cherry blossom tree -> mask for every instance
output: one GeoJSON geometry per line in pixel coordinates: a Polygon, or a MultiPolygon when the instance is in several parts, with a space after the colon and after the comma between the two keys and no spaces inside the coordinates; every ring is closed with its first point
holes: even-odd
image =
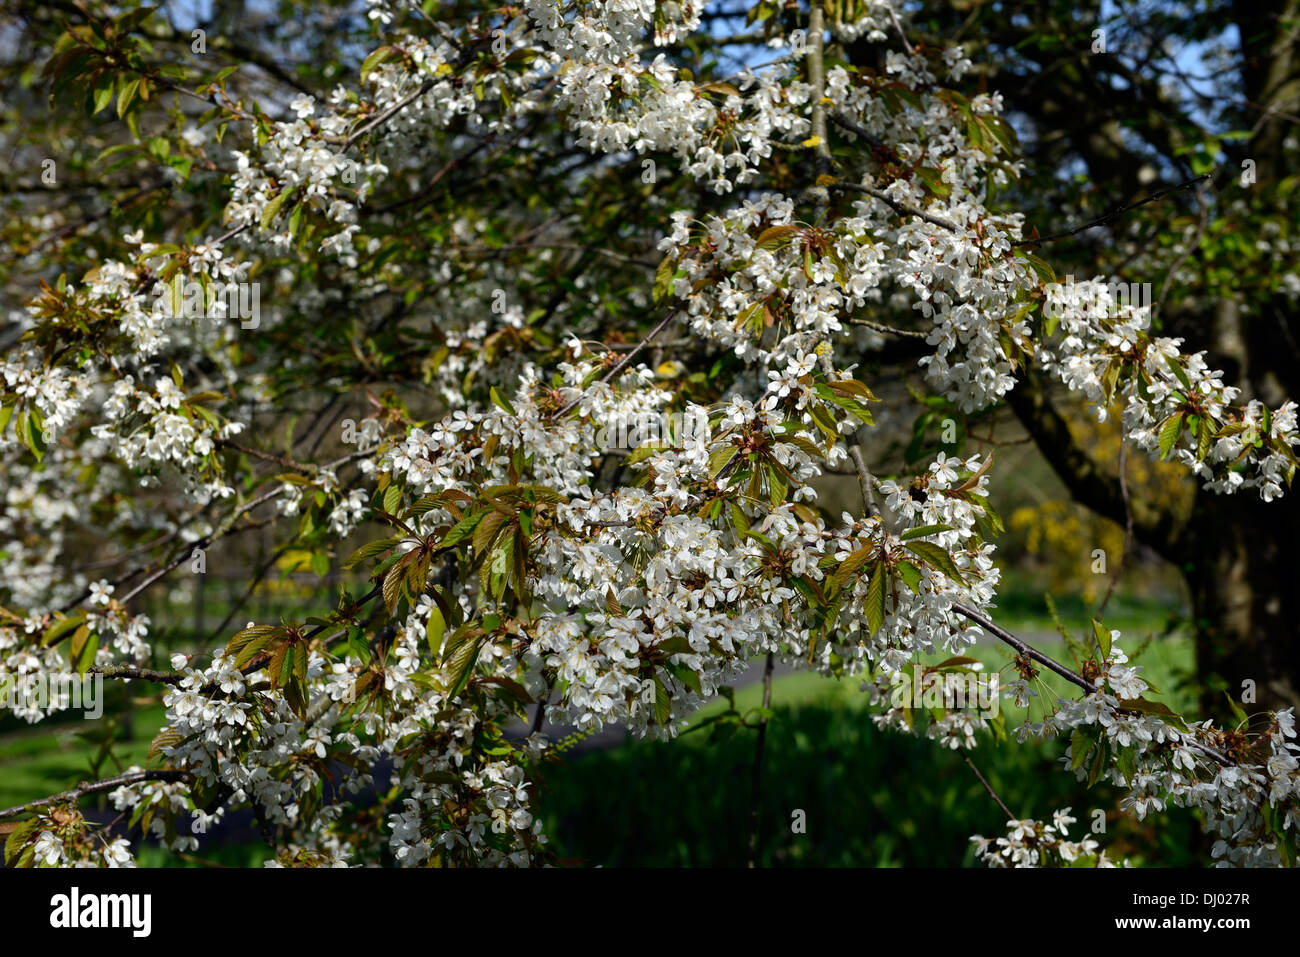
{"type": "MultiPolygon", "coordinates": [[[[1199,353],[1152,327],[1150,310],[1103,276],[1059,282],[1039,229],[1011,202],[1025,171],[1000,94],[974,89],[963,48],[920,46],[905,12],[883,0],[763,1],[736,14],[691,3],[636,0],[442,6],[375,1],[284,12],[285,46],[319,56],[318,33],[341,38],[310,81],[250,48],[244,21],[194,26],[147,7],[68,3],[26,14],[42,60],[21,75],[21,95],[44,95],[78,121],[25,139],[26,192],[59,186],[111,199],[75,218],[65,203],[21,219],[8,236],[7,286],[28,288],[6,326],[0,448],[6,480],[0,673],[15,687],[77,675],[157,691],[167,711],[146,765],[8,810],[7,860],[20,865],[129,864],[141,834],[182,853],[230,814],[250,808],[280,865],[533,865],[553,862],[538,816],[538,771],[557,749],[548,729],[618,724],[664,738],[756,661],[785,661],[828,676],[859,676],[880,723],[968,751],[982,737],[1057,740],[1064,773],[1127,787],[1126,809],[1142,818],[1178,804],[1201,812],[1219,864],[1293,865],[1300,781],[1291,710],[1240,715],[1230,727],[1173,713],[1123,652],[1123,635],[1099,622],[1072,666],[1053,659],[998,625],[994,458],[939,454],[914,474],[882,475],[872,448],[877,382],[863,359],[899,337],[925,341],[920,366],[931,395],[971,413],[1008,399],[1028,362],[1122,426],[1133,452],[1180,462],[1212,493],[1274,501],[1287,495],[1299,441],[1295,403],[1249,400],[1199,353]],[[140,601],[186,575],[203,574],[209,549],[259,528],[321,576],[347,570],[347,585],[320,588],[314,615],[233,624],[217,645],[166,655],[140,601]],[[1076,688],[1015,728],[969,701],[918,708],[895,700],[897,678],[924,656],[947,655],[932,674],[969,675],[977,640],[1007,648],[1006,698],[1026,705],[1048,670],[1076,688]],[[856,475],[862,505],[836,515],[820,503],[818,480],[841,467],[856,475]],[[87,820],[77,801],[106,792],[126,833],[87,820]]],[[[1070,809],[1050,809],[977,846],[990,865],[1112,864],[1095,840],[1069,838],[1070,809]]],[[[15,713],[35,723],[71,705],[64,690],[38,703],[12,696],[15,713]]]]}

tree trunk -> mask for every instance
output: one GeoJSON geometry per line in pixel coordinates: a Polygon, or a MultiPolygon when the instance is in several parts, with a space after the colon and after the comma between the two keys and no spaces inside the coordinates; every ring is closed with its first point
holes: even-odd
{"type": "Polygon", "coordinates": [[[1226,712],[1225,691],[1249,714],[1262,709],[1300,707],[1300,583],[1294,551],[1300,528],[1299,489],[1269,504],[1248,492],[1226,497],[1199,491],[1191,522],[1182,530],[1186,559],[1181,569],[1191,591],[1196,640],[1196,658],[1204,713],[1222,715],[1226,712]],[[1254,688],[1255,706],[1251,707],[1250,688],[1254,688]]]}

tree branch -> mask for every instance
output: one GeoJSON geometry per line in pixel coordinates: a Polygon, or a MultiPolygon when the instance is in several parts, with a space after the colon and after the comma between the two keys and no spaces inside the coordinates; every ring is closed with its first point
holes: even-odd
{"type": "MultiPolygon", "coordinates": [[[[1076,442],[1065,419],[1051,404],[1040,381],[1033,374],[1025,373],[1007,397],[1009,404],[1044,456],[1076,500],[1098,514],[1122,525],[1126,525],[1128,511],[1123,490],[1117,477],[1103,470],[1076,442]]],[[[1138,538],[1171,560],[1178,560],[1181,554],[1181,523],[1169,512],[1155,508],[1138,498],[1131,501],[1134,529],[1138,538]]]]}
{"type": "Polygon", "coordinates": [[[72,789],[32,802],[0,810],[0,819],[11,817],[44,806],[74,802],[85,796],[114,790],[119,787],[147,781],[189,781],[191,772],[178,770],[146,770],[126,773],[120,776],[91,783],[83,783],[72,789]]]}

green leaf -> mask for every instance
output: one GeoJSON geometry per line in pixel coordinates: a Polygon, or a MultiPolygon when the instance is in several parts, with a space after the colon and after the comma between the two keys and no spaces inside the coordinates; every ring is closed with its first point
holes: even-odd
{"type": "Polygon", "coordinates": [[[390,568],[384,579],[382,587],[382,593],[385,605],[390,615],[394,614],[401,597],[403,584],[407,573],[406,568],[399,564],[390,568]]]}
{"type": "Polygon", "coordinates": [[[436,655],[441,653],[443,641],[448,623],[440,602],[435,599],[429,615],[426,631],[426,637],[431,651],[436,655]]]}
{"type": "Polygon", "coordinates": [[[1107,749],[1103,743],[1099,743],[1094,761],[1088,777],[1087,784],[1088,788],[1092,788],[1103,776],[1107,766],[1106,757],[1107,749]]]}
{"type": "Polygon", "coordinates": [[[1199,461],[1204,461],[1210,452],[1215,435],[1213,426],[1208,418],[1201,418],[1197,438],[1196,456],[1199,461]]]}
{"type": "Polygon", "coordinates": [[[711,479],[715,479],[739,452],[739,447],[730,443],[711,452],[708,461],[708,471],[711,479]]]}
{"type": "Polygon", "coordinates": [[[677,267],[677,259],[673,256],[669,255],[662,260],[656,270],[653,288],[653,297],[656,304],[672,294],[674,280],[677,267]]]}
{"type": "Polygon", "coordinates": [[[236,654],[250,642],[267,635],[275,634],[279,630],[276,626],[264,625],[251,625],[234,634],[228,643],[226,650],[227,654],[236,654]]]}
{"type": "Polygon", "coordinates": [[[1162,459],[1167,458],[1178,440],[1184,424],[1184,416],[1180,414],[1175,414],[1166,419],[1160,428],[1158,437],[1160,454],[1162,459]]]}
{"type": "Polygon", "coordinates": [[[451,528],[441,542],[440,546],[445,549],[458,544],[472,534],[479,523],[492,509],[479,508],[466,513],[456,525],[451,528]]]}
{"type": "Polygon", "coordinates": [[[37,409],[34,405],[19,414],[17,429],[19,437],[36,457],[38,461],[42,460],[46,445],[43,432],[43,424],[37,409]]]}
{"type": "Polygon", "coordinates": [[[1191,391],[1191,384],[1181,363],[1175,358],[1166,355],[1164,357],[1167,365],[1186,390],[1191,391]]]}
{"type": "Polygon", "coordinates": [[[74,634],[69,649],[69,662],[78,675],[84,677],[88,670],[93,665],[99,646],[99,638],[97,634],[91,633],[87,625],[82,625],[74,634]]]}
{"type": "Polygon", "coordinates": [[[387,551],[397,545],[401,540],[401,536],[394,536],[367,543],[358,548],[343,564],[343,569],[349,569],[364,561],[375,557],[387,551]]]}
{"type": "Polygon", "coordinates": [[[1068,770],[1075,770],[1083,766],[1086,761],[1092,746],[1092,740],[1082,728],[1076,728],[1071,735],[1071,761],[1068,770]]]}
{"type": "Polygon", "coordinates": [[[265,231],[278,214],[290,195],[296,190],[297,186],[289,186],[267,204],[260,219],[259,228],[265,231]]]}
{"type": "Polygon", "coordinates": [[[364,664],[369,664],[372,657],[370,647],[361,628],[355,626],[350,628],[346,638],[348,652],[356,657],[364,664]]]}
{"type": "Polygon", "coordinates": [[[57,621],[48,628],[43,637],[41,643],[43,647],[50,647],[57,643],[70,632],[78,628],[85,622],[85,616],[78,614],[57,621]]]}
{"type": "Polygon", "coordinates": [[[96,90],[94,98],[94,102],[93,113],[97,114],[108,106],[112,100],[114,92],[114,85],[112,79],[109,79],[106,84],[96,90]]]}
{"type": "Polygon", "coordinates": [[[20,822],[15,829],[8,836],[5,843],[4,854],[6,865],[10,865],[13,859],[23,847],[43,829],[41,818],[33,818],[26,821],[20,822]]]}
{"type": "Polygon", "coordinates": [[[797,226],[788,224],[772,226],[762,232],[757,238],[756,245],[757,249],[774,250],[788,244],[801,229],[797,226]]]}
{"type": "Polygon", "coordinates": [[[1137,766],[1135,752],[1133,748],[1129,747],[1127,748],[1121,748],[1116,759],[1116,763],[1126,783],[1130,784],[1136,775],[1137,771],[1137,766]]]}
{"type": "Polygon", "coordinates": [[[778,467],[768,467],[766,471],[769,486],[770,502],[774,507],[784,502],[789,489],[789,484],[778,467]]]}
{"type": "Polygon", "coordinates": [[[671,717],[671,701],[668,690],[661,679],[656,675],[654,679],[655,691],[655,715],[658,724],[663,727],[667,726],[671,717]]]}
{"type": "Polygon", "coordinates": [[[278,638],[277,629],[269,629],[270,633],[257,636],[242,645],[235,658],[235,668],[242,669],[247,665],[270,644],[278,638]]]}
{"type": "Polygon", "coordinates": [[[964,579],[949,553],[943,548],[933,543],[922,541],[907,542],[906,547],[920,558],[956,582],[964,584],[964,579]]]}
{"type": "Polygon", "coordinates": [[[478,658],[479,652],[485,640],[485,636],[480,633],[477,637],[459,642],[452,653],[446,664],[447,673],[454,678],[448,693],[449,698],[454,698],[463,690],[468,682],[478,658]]]}
{"type": "Polygon", "coordinates": [[[492,402],[508,414],[514,416],[518,415],[510,403],[494,385],[490,390],[490,397],[492,402]]]}
{"type": "Polygon", "coordinates": [[[1111,646],[1111,634],[1110,629],[1106,628],[1102,623],[1095,619],[1091,619],[1091,621],[1098,646],[1101,650],[1103,661],[1110,656],[1111,646]]]}
{"type": "Polygon", "coordinates": [[[919,595],[922,575],[919,569],[911,563],[905,560],[900,560],[895,564],[895,569],[903,580],[907,587],[915,593],[919,595]]]}
{"type": "Polygon", "coordinates": [[[385,45],[378,48],[370,53],[363,62],[360,71],[360,77],[364,81],[371,71],[381,64],[387,59],[392,56],[395,51],[392,46],[385,45]]]}
{"type": "Polygon", "coordinates": [[[1026,251],[1021,247],[1016,247],[1015,253],[1025,260],[1026,264],[1032,269],[1043,283],[1051,284],[1056,282],[1056,274],[1050,265],[1040,258],[1026,251]]]}
{"type": "Polygon", "coordinates": [[[698,694],[702,694],[702,684],[698,673],[685,665],[680,663],[671,663],[666,666],[683,686],[698,694]]]}
{"type": "Polygon", "coordinates": [[[1225,697],[1228,703],[1229,708],[1235,720],[1239,726],[1247,723],[1248,717],[1235,699],[1225,691],[1225,697]]]}
{"type": "Polygon", "coordinates": [[[879,562],[876,566],[869,585],[865,606],[866,618],[870,635],[874,636],[882,625],[886,611],[887,584],[888,570],[884,562],[879,562]]]}
{"type": "Polygon", "coordinates": [[[952,526],[945,524],[932,524],[930,525],[920,526],[908,529],[899,537],[904,541],[908,541],[945,531],[952,530],[952,526]]]}
{"type": "Polygon", "coordinates": [[[848,556],[839,566],[831,576],[830,582],[841,589],[848,580],[873,554],[876,548],[875,544],[868,544],[857,549],[848,556]]]}
{"type": "Polygon", "coordinates": [[[1185,723],[1181,717],[1174,712],[1166,705],[1160,702],[1156,702],[1143,698],[1136,699],[1122,699],[1120,703],[1122,709],[1136,711],[1154,716],[1185,731],[1187,730],[1185,723]]]}
{"type": "Polygon", "coordinates": [[[132,100],[135,96],[139,88],[141,79],[137,78],[121,85],[119,89],[116,104],[116,111],[119,119],[124,116],[132,100]]]}

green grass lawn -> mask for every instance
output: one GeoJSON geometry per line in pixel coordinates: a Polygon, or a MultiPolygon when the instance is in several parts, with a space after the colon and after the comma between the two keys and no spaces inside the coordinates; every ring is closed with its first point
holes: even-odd
{"type": "Polygon", "coordinates": [[[134,710],[132,735],[127,739],[122,728],[116,728],[111,757],[104,757],[96,774],[92,763],[101,750],[102,742],[99,738],[111,730],[106,721],[88,721],[76,716],[53,723],[44,723],[29,727],[11,719],[4,724],[9,733],[0,736],[0,807],[8,807],[44,797],[76,785],[82,781],[111,776],[133,764],[144,765],[151,739],[162,725],[164,713],[162,705],[145,705],[134,710]]]}

